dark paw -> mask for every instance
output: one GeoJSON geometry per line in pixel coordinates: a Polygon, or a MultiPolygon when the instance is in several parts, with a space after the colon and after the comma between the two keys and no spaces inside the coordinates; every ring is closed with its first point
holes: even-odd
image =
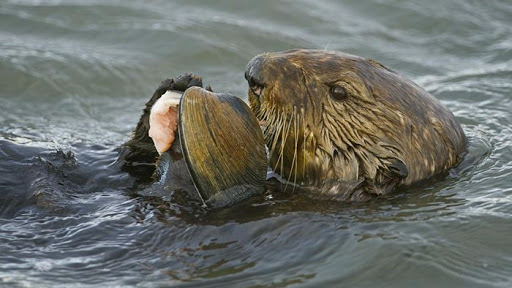
{"type": "Polygon", "coordinates": [[[174,85],[173,90],[182,91],[184,92],[187,89],[194,86],[203,87],[202,80],[202,78],[196,75],[193,75],[189,73],[187,73],[177,77],[175,81],[174,80],[174,85]]]}
{"type": "MultiPolygon", "coordinates": [[[[189,88],[195,86],[199,87],[203,87],[203,79],[196,75],[190,73],[186,73],[179,76],[174,79],[168,78],[162,81],[151,98],[151,100],[145,105],[150,108],[163,94],[169,90],[172,90],[184,92],[189,88]]],[[[209,91],[213,91],[209,84],[205,89],[209,91]]]]}
{"type": "Polygon", "coordinates": [[[202,83],[202,79],[200,76],[189,74],[191,73],[186,73],[179,76],[175,79],[168,78],[162,81],[159,86],[154,93],[159,96],[158,97],[165,93],[166,91],[171,90],[179,91],[183,92],[187,89],[194,86],[203,87],[202,83]]]}

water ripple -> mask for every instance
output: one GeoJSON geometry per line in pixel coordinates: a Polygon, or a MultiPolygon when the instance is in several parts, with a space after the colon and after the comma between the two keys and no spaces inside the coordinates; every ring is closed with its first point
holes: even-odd
{"type": "Polygon", "coordinates": [[[338,287],[342,282],[345,286],[374,287],[448,286],[453,287],[511,287],[510,212],[512,208],[512,103],[511,92],[512,61],[511,23],[512,7],[507,0],[484,2],[460,0],[448,1],[351,1],[318,0],[245,2],[224,0],[216,4],[186,1],[8,0],[0,3],[0,108],[0,239],[0,286],[12,287],[127,286],[338,287]],[[413,79],[445,103],[461,122],[470,142],[468,154],[461,165],[449,173],[367,203],[334,203],[297,195],[272,193],[271,197],[257,196],[242,204],[216,212],[175,204],[172,196],[157,198],[135,196],[132,177],[116,169],[117,147],[128,138],[143,106],[161,79],[190,71],[201,75],[217,90],[246,97],[247,86],[242,72],[248,60],[258,53],[290,48],[311,48],[340,50],[374,59],[413,79]]]}

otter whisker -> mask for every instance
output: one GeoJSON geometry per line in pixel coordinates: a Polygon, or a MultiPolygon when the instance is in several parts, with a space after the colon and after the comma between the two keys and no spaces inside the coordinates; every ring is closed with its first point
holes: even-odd
{"type": "MultiPolygon", "coordinates": [[[[294,192],[297,182],[297,177],[298,171],[297,173],[298,167],[298,142],[299,138],[298,136],[300,128],[298,123],[299,121],[298,119],[300,116],[301,115],[296,113],[294,119],[295,119],[294,122],[296,127],[295,136],[295,146],[294,157],[295,169],[293,185],[294,185],[293,188],[292,193],[294,192]]],[[[295,112],[295,108],[294,106],[294,110],[295,112]]]]}
{"type": "MultiPolygon", "coordinates": [[[[295,185],[296,179],[296,173],[297,173],[296,169],[298,165],[297,164],[297,154],[298,134],[297,127],[298,129],[297,120],[296,106],[294,106],[292,117],[293,117],[293,131],[295,139],[294,140],[295,144],[294,149],[294,155],[292,159],[292,163],[290,168],[290,172],[288,176],[287,183],[285,188],[285,190],[288,185],[291,179],[293,173],[294,175],[295,175],[294,183],[295,185]],[[293,171],[295,165],[295,172],[294,174],[293,171]]],[[[291,126],[291,120],[290,122],[290,128],[291,126]]]]}
{"type": "Polygon", "coordinates": [[[306,158],[306,133],[305,116],[304,109],[305,108],[301,107],[301,113],[302,119],[303,139],[302,145],[303,147],[303,164],[302,175],[302,179],[305,179],[306,158]]]}
{"type": "Polygon", "coordinates": [[[276,117],[274,116],[278,113],[273,109],[269,112],[269,114],[268,118],[263,120],[268,121],[266,131],[266,135],[267,145],[271,146],[270,145],[274,140],[276,136],[276,132],[280,129],[281,121],[279,115],[276,117]]]}
{"type": "MultiPolygon", "coordinates": [[[[277,147],[281,135],[280,135],[284,125],[283,119],[283,115],[278,113],[276,119],[278,120],[274,121],[277,123],[274,126],[276,127],[273,134],[272,135],[272,147],[270,151],[270,155],[274,155],[276,149],[281,149],[277,147]]],[[[273,167],[274,171],[277,168],[278,160],[275,167],[273,167]]]]}
{"type": "Polygon", "coordinates": [[[280,113],[277,118],[276,123],[272,125],[274,128],[273,130],[268,132],[267,134],[269,137],[268,142],[267,140],[267,145],[272,144],[269,152],[272,156],[276,148],[278,140],[279,140],[279,134],[280,134],[284,124],[282,121],[282,116],[280,113]]]}
{"type": "Polygon", "coordinates": [[[282,112],[284,117],[283,121],[284,121],[283,125],[289,124],[287,126],[283,126],[283,128],[286,127],[286,129],[282,129],[281,132],[281,142],[280,151],[277,162],[276,163],[276,169],[278,164],[280,164],[280,175],[284,176],[283,172],[284,170],[284,159],[283,161],[284,149],[285,145],[289,131],[290,126],[291,126],[284,111],[282,112]]]}
{"type": "Polygon", "coordinates": [[[285,116],[285,120],[288,124],[285,132],[283,129],[284,132],[284,136],[282,140],[281,151],[280,157],[281,161],[281,175],[285,176],[284,175],[284,149],[286,145],[285,145],[289,135],[292,124],[291,118],[291,114],[289,121],[286,113],[285,116]]]}

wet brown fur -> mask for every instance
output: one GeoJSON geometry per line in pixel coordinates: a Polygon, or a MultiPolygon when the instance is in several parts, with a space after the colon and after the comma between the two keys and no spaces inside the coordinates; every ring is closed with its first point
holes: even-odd
{"type": "Polygon", "coordinates": [[[264,132],[267,144],[270,150],[270,166],[288,181],[309,186],[324,186],[323,193],[338,195],[345,199],[359,200],[390,192],[396,185],[409,184],[433,176],[458,164],[466,150],[466,138],[462,129],[451,112],[437,99],[413,82],[375,61],[339,52],[319,50],[291,50],[275,53],[267,53],[256,56],[247,66],[246,73],[250,86],[263,88],[259,97],[249,88],[249,100],[252,109],[260,120],[265,120],[268,124],[264,132]],[[346,100],[334,100],[330,95],[329,88],[335,85],[343,86],[348,93],[346,100]],[[338,191],[333,183],[351,183],[358,188],[351,191],[338,191]]]}

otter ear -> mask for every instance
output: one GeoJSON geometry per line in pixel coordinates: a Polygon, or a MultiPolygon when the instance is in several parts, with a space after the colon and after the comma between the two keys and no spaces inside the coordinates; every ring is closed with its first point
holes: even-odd
{"type": "Polygon", "coordinates": [[[408,169],[405,163],[402,161],[398,159],[393,159],[393,161],[388,166],[388,168],[392,175],[398,178],[405,179],[408,175],[408,169]]]}
{"type": "Polygon", "coordinates": [[[157,100],[151,109],[149,120],[150,130],[149,128],[148,134],[152,139],[158,153],[161,154],[166,151],[169,150],[175,138],[175,133],[177,129],[178,119],[178,107],[181,96],[181,94],[173,91],[167,91],[157,100]]]}

